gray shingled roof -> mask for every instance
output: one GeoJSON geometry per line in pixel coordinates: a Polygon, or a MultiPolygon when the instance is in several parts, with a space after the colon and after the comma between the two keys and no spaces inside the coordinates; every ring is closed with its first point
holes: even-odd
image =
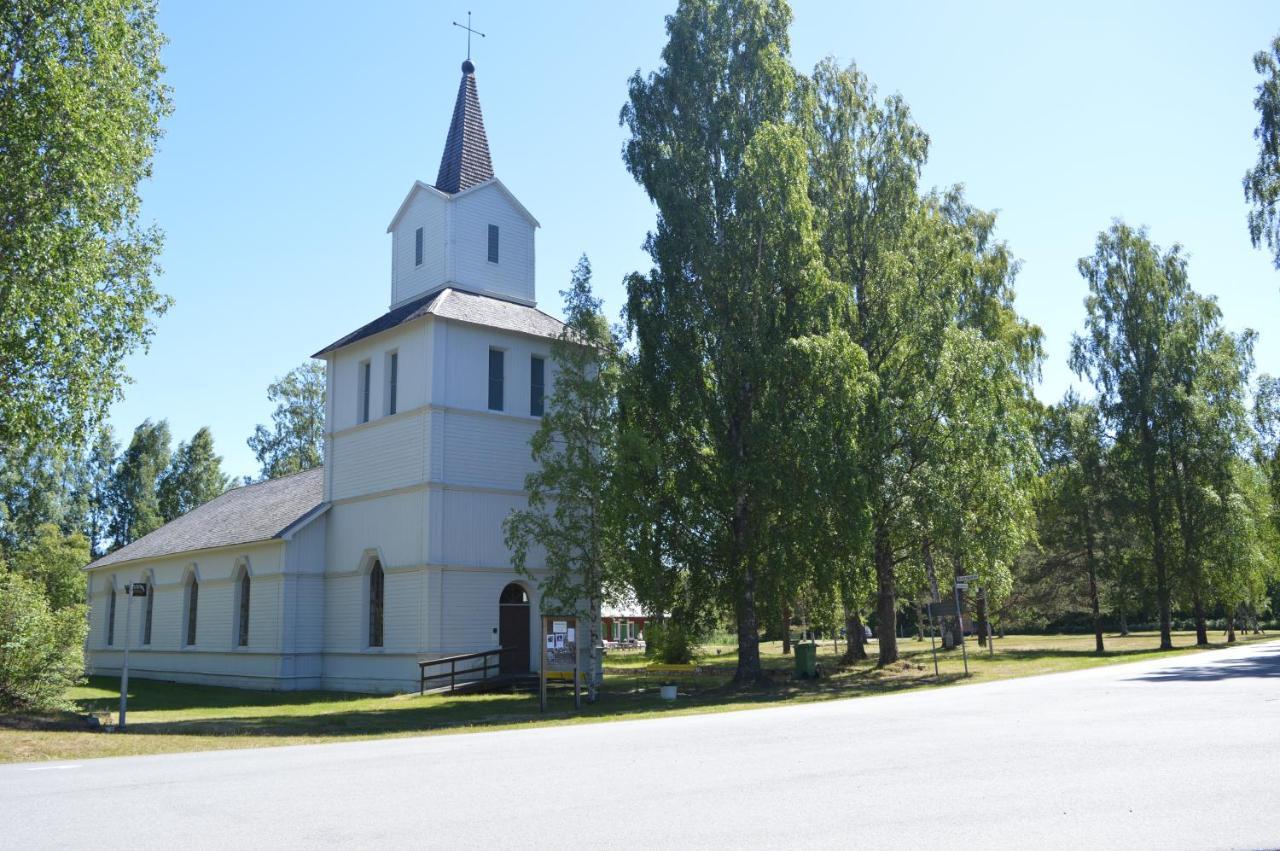
{"type": "Polygon", "coordinates": [[[436,182],[436,188],[447,193],[454,194],[494,177],[494,172],[479,102],[474,73],[474,66],[468,59],[462,66],[463,72],[436,182]]]}
{"type": "Polygon", "coordinates": [[[140,559],[272,539],[281,535],[299,520],[321,506],[323,499],[323,467],[232,489],[146,535],[90,564],[89,569],[140,559]]]}
{"type": "Polygon", "coordinates": [[[559,320],[533,307],[449,287],[445,287],[400,306],[355,330],[314,354],[313,357],[321,357],[330,352],[413,320],[430,315],[446,319],[548,338],[558,338],[564,326],[559,320]]]}

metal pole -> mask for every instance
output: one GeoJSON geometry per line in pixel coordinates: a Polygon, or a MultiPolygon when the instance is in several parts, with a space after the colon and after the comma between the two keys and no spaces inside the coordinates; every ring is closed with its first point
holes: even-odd
{"type": "Polygon", "coordinates": [[[539,659],[540,657],[539,687],[540,712],[545,712],[547,699],[546,690],[546,651],[545,647],[546,635],[547,617],[544,616],[540,618],[542,629],[539,638],[539,659]]]}
{"type": "Polygon", "coordinates": [[[128,676],[129,641],[131,630],[131,618],[132,582],[126,586],[126,624],[124,636],[123,659],[122,663],[118,728],[124,730],[126,723],[128,676]]]}
{"type": "Polygon", "coordinates": [[[960,606],[960,602],[958,594],[959,586],[953,587],[956,606],[956,614],[959,627],[964,663],[965,677],[969,676],[969,672],[967,664],[967,650],[964,633],[963,618],[960,606]]]}

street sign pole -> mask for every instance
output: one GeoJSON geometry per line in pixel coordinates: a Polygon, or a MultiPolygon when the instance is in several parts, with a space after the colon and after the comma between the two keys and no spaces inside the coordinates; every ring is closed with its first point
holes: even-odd
{"type": "Polygon", "coordinates": [[[967,650],[964,633],[963,616],[960,606],[959,591],[962,585],[968,587],[964,582],[955,582],[954,592],[956,607],[956,615],[960,634],[964,664],[965,676],[969,677],[969,671],[967,663],[967,650]]]}
{"type": "MultiPolygon", "coordinates": [[[[539,648],[540,665],[539,678],[539,701],[540,711],[545,713],[546,709],[547,696],[546,685],[546,653],[545,646],[539,648]]],[[[545,643],[545,637],[548,631],[549,618],[544,615],[541,619],[540,641],[545,643]]]]}

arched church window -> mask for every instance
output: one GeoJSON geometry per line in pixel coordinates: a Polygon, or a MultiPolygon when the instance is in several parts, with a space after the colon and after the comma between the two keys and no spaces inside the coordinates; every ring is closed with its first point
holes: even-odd
{"type": "Polygon", "coordinates": [[[196,645],[197,629],[199,582],[194,573],[189,574],[186,591],[185,634],[185,645],[192,646],[196,645]]]}
{"type": "Polygon", "coordinates": [[[237,645],[243,647],[248,647],[250,615],[250,577],[246,568],[241,566],[241,573],[237,586],[238,607],[237,626],[237,645]]]}
{"type": "Polygon", "coordinates": [[[149,577],[146,584],[146,594],[144,619],[142,640],[142,644],[147,645],[151,644],[151,637],[153,616],[154,598],[154,581],[149,577]]]}
{"type": "Polygon", "coordinates": [[[383,647],[384,584],[384,574],[380,561],[375,561],[369,573],[369,647],[383,647]]]}
{"type": "Polygon", "coordinates": [[[116,613],[117,593],[113,583],[110,593],[108,606],[106,642],[107,646],[112,646],[114,642],[114,632],[116,613]]]}

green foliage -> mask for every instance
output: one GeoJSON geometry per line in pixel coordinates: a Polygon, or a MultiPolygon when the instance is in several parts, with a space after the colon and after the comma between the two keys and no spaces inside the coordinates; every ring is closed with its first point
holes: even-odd
{"type": "Polygon", "coordinates": [[[73,605],[62,608],[52,608],[38,581],[17,573],[0,571],[0,709],[8,711],[35,711],[67,707],[66,690],[81,680],[84,668],[83,648],[88,629],[86,605],[73,605]]]}
{"type": "Polygon", "coordinates": [[[278,404],[272,415],[272,428],[259,424],[247,442],[261,466],[262,478],[274,478],[315,468],[323,464],[324,418],[326,386],[325,368],[323,364],[310,361],[297,367],[268,387],[268,400],[278,404]]]}
{"type": "Polygon", "coordinates": [[[1269,375],[1261,375],[1259,379],[1254,401],[1253,416],[1257,437],[1255,459],[1258,465],[1265,473],[1270,484],[1273,524],[1280,533],[1280,380],[1269,375]]]}
{"type": "Polygon", "coordinates": [[[83,506],[82,519],[79,527],[90,544],[91,555],[95,558],[105,554],[113,513],[111,498],[111,489],[118,449],[111,426],[107,424],[101,428],[83,463],[75,480],[75,493],[76,503],[83,506]]]}
{"type": "Polygon", "coordinates": [[[657,207],[658,221],[646,244],[654,267],[629,279],[626,319],[637,345],[627,427],[647,449],[635,481],[649,477],[655,488],[635,531],[637,591],[651,608],[679,589],[672,614],[688,623],[714,612],[732,612],[739,636],[737,683],[757,682],[763,676],[758,649],[759,604],[804,573],[805,561],[779,558],[797,504],[813,501],[823,485],[812,477],[814,465],[784,463],[802,425],[830,415],[804,409],[830,385],[808,368],[843,354],[841,383],[855,377],[859,362],[850,346],[820,340],[833,332],[839,298],[824,269],[809,186],[810,171],[804,133],[795,118],[798,78],[788,61],[790,9],[780,0],[684,0],[668,20],[662,68],[645,78],[633,75],[621,118],[629,133],[623,160],[657,207]],[[813,339],[822,355],[802,343],[813,339]]]}
{"type": "Polygon", "coordinates": [[[675,665],[692,663],[698,652],[700,637],[696,630],[685,624],[668,620],[652,620],[645,625],[645,634],[646,654],[662,664],[675,665]]]}
{"type": "Polygon", "coordinates": [[[13,554],[9,567],[10,571],[24,576],[40,585],[51,608],[58,610],[83,604],[86,599],[86,576],[81,569],[90,561],[89,544],[80,532],[65,534],[54,524],[43,524],[38,529],[35,537],[25,548],[13,554]]]}
{"type": "Polygon", "coordinates": [[[615,517],[609,510],[616,466],[617,414],[616,401],[620,371],[619,347],[600,311],[601,304],[591,291],[591,266],[584,255],[574,269],[570,288],[564,291],[566,325],[558,339],[552,343],[550,373],[544,377],[554,389],[544,403],[544,415],[530,445],[538,469],[525,478],[529,508],[512,513],[504,522],[505,537],[516,570],[539,584],[542,611],[546,614],[574,614],[591,627],[590,651],[594,656],[599,637],[596,628],[604,601],[616,601],[621,591],[615,517]],[[545,560],[545,570],[532,571],[528,563],[537,561],[539,549],[545,560]]]}
{"type": "Polygon", "coordinates": [[[167,421],[162,420],[156,423],[146,420],[136,428],[129,446],[121,456],[113,477],[110,490],[113,515],[109,530],[113,548],[119,548],[159,527],[164,521],[159,505],[158,488],[160,477],[170,462],[170,434],[167,421]]]}
{"type": "Polygon", "coordinates": [[[999,597],[1009,589],[1009,567],[1031,527],[1029,463],[1034,459],[1034,403],[1030,389],[1041,356],[1039,330],[1023,321],[1013,309],[1014,261],[1006,246],[993,239],[995,216],[968,206],[957,188],[943,195],[921,196],[917,182],[928,152],[928,140],[899,96],[877,102],[875,89],[856,67],[843,68],[826,59],[802,88],[812,177],[809,185],[826,267],[840,288],[847,309],[838,314],[849,338],[861,349],[869,375],[850,445],[857,447],[841,470],[860,485],[849,488],[849,499],[863,510],[863,519],[845,518],[849,545],[858,542],[845,581],[847,602],[856,610],[874,583],[881,664],[897,660],[895,621],[900,584],[912,595],[936,578],[933,554],[940,549],[960,572],[977,571],[990,592],[999,597]]]}
{"type": "Polygon", "coordinates": [[[215,454],[211,432],[207,427],[201,427],[193,437],[190,443],[180,443],[173,455],[169,465],[159,479],[157,486],[158,507],[165,522],[171,521],[226,491],[230,480],[221,470],[221,457],[215,454]]]}
{"type": "Polygon", "coordinates": [[[152,285],[162,238],[158,230],[140,225],[137,185],[148,176],[162,118],[169,113],[168,91],[161,81],[160,49],[164,39],[156,27],[154,3],[149,0],[86,0],[74,3],[16,0],[0,11],[0,226],[0,442],[9,463],[17,463],[40,445],[78,446],[122,391],[124,357],[149,341],[153,321],[169,303],[152,285]]]}
{"type": "Polygon", "coordinates": [[[1248,214],[1248,227],[1253,247],[1258,248],[1265,244],[1271,250],[1276,268],[1280,270],[1280,35],[1272,41],[1269,51],[1259,51],[1253,58],[1254,69],[1263,79],[1258,85],[1254,105],[1259,114],[1259,123],[1253,134],[1259,145],[1258,160],[1254,167],[1247,171],[1243,180],[1244,195],[1251,208],[1248,214]]]}

